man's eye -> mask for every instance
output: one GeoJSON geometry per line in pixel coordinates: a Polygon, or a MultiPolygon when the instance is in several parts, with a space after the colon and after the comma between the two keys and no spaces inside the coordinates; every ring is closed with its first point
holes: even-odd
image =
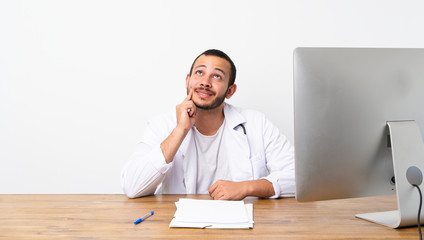
{"type": "Polygon", "coordinates": [[[196,71],[196,75],[202,75],[202,71],[198,71],[200,70],[196,71]]]}
{"type": "Polygon", "coordinates": [[[219,75],[214,75],[214,78],[217,79],[221,79],[221,76],[219,75]]]}

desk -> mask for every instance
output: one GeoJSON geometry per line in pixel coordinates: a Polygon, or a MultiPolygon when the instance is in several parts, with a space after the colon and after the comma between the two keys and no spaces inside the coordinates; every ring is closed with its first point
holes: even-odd
{"type": "Polygon", "coordinates": [[[254,204],[254,229],[244,230],[192,229],[177,229],[168,227],[176,209],[174,203],[180,198],[211,199],[206,195],[164,195],[152,196],[136,199],[129,199],[123,195],[0,195],[0,239],[194,239],[198,240],[205,239],[337,239],[345,238],[356,239],[418,239],[418,233],[417,228],[392,229],[371,223],[354,217],[355,213],[392,210],[396,208],[396,201],[394,196],[390,196],[300,203],[293,198],[281,199],[253,199],[246,201],[254,204]],[[132,224],[136,219],[152,210],[156,213],[147,220],[137,225],[132,224]]]}

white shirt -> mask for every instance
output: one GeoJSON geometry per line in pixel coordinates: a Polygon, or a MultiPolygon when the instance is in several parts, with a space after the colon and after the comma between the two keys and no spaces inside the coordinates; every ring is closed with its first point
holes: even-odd
{"type": "MultiPolygon", "coordinates": [[[[223,126],[223,132],[220,149],[220,157],[226,160],[231,177],[229,181],[239,181],[265,179],[273,184],[275,195],[270,198],[294,196],[295,191],[294,172],[294,151],[293,147],[285,136],[280,134],[279,130],[260,113],[256,111],[241,109],[225,103],[224,106],[225,126],[223,126]],[[241,125],[247,130],[245,134],[241,125]]],[[[198,162],[193,129],[188,132],[171,162],[167,164],[163,155],[160,145],[177,126],[176,111],[172,110],[166,114],[149,121],[143,136],[135,151],[123,168],[121,174],[121,180],[124,193],[131,198],[149,195],[156,193],[171,194],[196,194],[197,190],[198,168],[198,162]]]]}
{"type": "Polygon", "coordinates": [[[218,180],[226,180],[230,179],[230,175],[227,162],[220,154],[220,150],[225,122],[225,119],[223,123],[215,134],[211,136],[207,136],[200,133],[196,127],[193,127],[194,131],[193,133],[194,137],[196,150],[197,154],[197,162],[198,166],[197,175],[197,187],[196,194],[208,194],[210,186],[218,180]]]}

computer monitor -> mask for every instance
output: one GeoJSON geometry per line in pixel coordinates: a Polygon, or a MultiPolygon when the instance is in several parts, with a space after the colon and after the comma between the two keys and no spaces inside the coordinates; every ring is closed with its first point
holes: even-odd
{"type": "Polygon", "coordinates": [[[294,52],[294,130],[296,182],[296,197],[298,201],[309,201],[396,194],[398,202],[398,210],[366,215],[361,214],[357,217],[395,228],[397,227],[417,225],[417,217],[419,202],[419,193],[408,181],[406,173],[413,169],[418,171],[414,174],[420,186],[420,170],[424,172],[424,145],[421,137],[424,132],[424,49],[354,48],[296,48],[294,52]]]}

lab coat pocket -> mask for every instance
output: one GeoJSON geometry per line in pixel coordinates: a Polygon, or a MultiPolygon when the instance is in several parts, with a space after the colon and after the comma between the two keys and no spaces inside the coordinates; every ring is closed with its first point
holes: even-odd
{"type": "Polygon", "coordinates": [[[267,175],[267,171],[266,167],[265,158],[263,154],[258,154],[251,156],[250,160],[252,168],[253,178],[254,180],[259,179],[267,175]]]}

